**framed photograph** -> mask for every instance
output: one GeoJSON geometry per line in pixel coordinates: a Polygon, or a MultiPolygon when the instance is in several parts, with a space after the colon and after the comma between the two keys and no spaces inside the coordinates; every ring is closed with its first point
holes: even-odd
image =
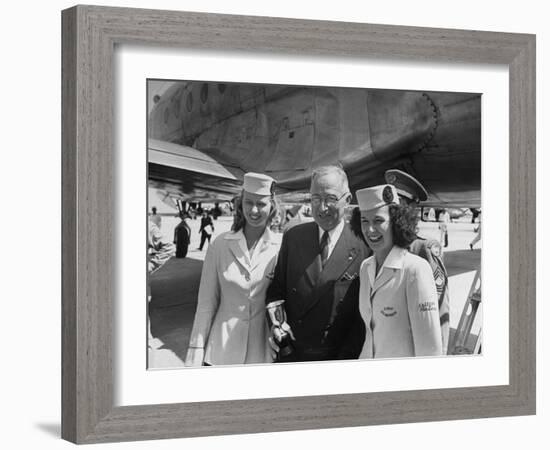
{"type": "MultiPolygon", "coordinates": [[[[80,443],[216,435],[529,414],[535,413],[535,37],[530,35],[83,6],[63,11],[63,438],[80,443]],[[281,221],[271,224],[274,234],[291,235],[283,222],[294,219],[321,226],[318,210],[339,203],[314,190],[310,180],[317,167],[338,165],[349,177],[349,197],[342,211],[351,230],[356,206],[363,205],[358,190],[385,185],[402,198],[411,177],[423,187],[417,199],[418,233],[434,241],[446,266],[433,268],[434,295],[447,288],[451,299],[445,335],[443,315],[437,319],[437,353],[423,353],[418,346],[401,353],[380,337],[380,326],[355,333],[362,338],[352,353],[327,331],[322,347],[300,346],[305,339],[294,306],[287,302],[285,315],[297,335],[293,358],[285,364],[270,364],[279,354],[266,346],[260,359],[246,342],[230,346],[225,330],[215,346],[195,330],[196,310],[204,312],[204,261],[235,225],[246,173],[260,173],[275,181],[281,221]],[[478,84],[450,86],[437,83],[443,70],[468,78],[459,64],[505,70],[492,81],[480,85],[481,73],[470,75],[478,84]],[[502,166],[509,198],[490,191],[492,171],[486,172],[495,161],[502,166]],[[487,265],[495,266],[508,258],[500,289],[492,287],[487,265]],[[480,374],[497,354],[503,378],[468,378],[480,374]],[[498,319],[493,313],[496,297],[507,299],[507,315],[498,319]],[[483,261],[475,237],[480,230],[479,208],[483,208],[483,261]],[[138,62],[137,45],[145,46],[155,64],[138,62]],[[139,204],[132,211],[123,192],[134,179],[130,192],[139,204]],[[418,66],[407,72],[399,63],[436,65],[425,73],[418,66]],[[316,58],[314,70],[304,77],[300,64],[316,58]],[[159,246],[142,244],[157,226],[159,246]],[[439,369],[460,374],[442,383],[439,369]],[[246,66],[241,60],[260,54],[263,61],[246,66]],[[356,82],[346,75],[354,71],[368,81],[356,82]],[[181,50],[191,53],[187,61],[173,55],[181,50]],[[327,379],[346,379],[345,385],[327,383],[327,379]],[[321,77],[332,69],[340,74],[330,79],[321,77]],[[401,85],[386,74],[391,73],[408,82],[401,85]],[[481,315],[481,272],[485,296],[481,315]],[[406,384],[395,373],[410,373],[406,384]],[[445,354],[446,358],[408,358],[445,354]],[[497,250],[504,240],[505,258],[497,250]]],[[[322,321],[323,330],[344,329],[335,306],[322,321]]],[[[398,306],[380,306],[380,320],[400,318],[398,306]]],[[[357,236],[376,250],[377,236],[364,232],[360,221],[357,236]]],[[[344,270],[335,281],[346,287],[360,274],[344,270]]],[[[424,314],[441,312],[441,299],[437,307],[426,301],[418,306],[424,314]]],[[[273,281],[277,268],[263,274],[273,281]]]]}

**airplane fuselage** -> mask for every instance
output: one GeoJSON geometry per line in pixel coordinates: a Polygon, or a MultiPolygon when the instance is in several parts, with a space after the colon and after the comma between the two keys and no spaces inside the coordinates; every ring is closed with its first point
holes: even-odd
{"type": "Polygon", "coordinates": [[[383,183],[385,169],[394,168],[406,171],[421,181],[430,195],[426,204],[464,206],[479,206],[481,182],[481,95],[473,93],[454,93],[381,90],[357,88],[287,86],[197,82],[176,82],[157,102],[149,117],[149,138],[200,151],[225,168],[232,176],[217,182],[197,170],[174,169],[160,164],[149,164],[149,175],[152,182],[171,187],[189,199],[207,195],[210,188],[216,198],[229,197],[238,191],[242,175],[248,171],[267,173],[276,179],[282,192],[308,191],[312,167],[340,163],[349,175],[351,192],[366,186],[383,183]]]}

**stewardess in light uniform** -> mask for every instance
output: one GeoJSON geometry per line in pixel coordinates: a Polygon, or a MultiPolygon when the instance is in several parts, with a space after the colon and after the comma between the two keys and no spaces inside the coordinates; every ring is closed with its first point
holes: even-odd
{"type": "Polygon", "coordinates": [[[231,231],[220,234],[208,248],[202,271],[198,299],[198,304],[185,363],[186,366],[242,364],[273,362],[268,341],[269,332],[266,321],[265,296],[275,267],[281,236],[269,230],[268,226],[278,207],[273,193],[274,181],[270,176],[248,172],[244,177],[243,191],[237,200],[234,221],[231,231]]]}
{"type": "MultiPolygon", "coordinates": [[[[449,339],[450,325],[450,293],[448,279],[448,274],[443,259],[443,252],[440,243],[437,239],[426,238],[417,234],[416,238],[410,245],[408,249],[411,253],[419,256],[427,261],[430,265],[434,277],[438,299],[438,303],[442,336],[442,346],[443,354],[447,353],[449,339]]],[[[385,172],[385,179],[387,183],[392,185],[396,188],[401,204],[409,205],[419,211],[419,202],[428,200],[428,194],[423,185],[415,178],[409,174],[397,169],[390,169],[385,172]]]]}
{"type": "Polygon", "coordinates": [[[361,228],[367,243],[374,252],[372,256],[363,261],[360,271],[359,309],[366,326],[366,334],[360,358],[385,358],[423,356],[437,356],[442,354],[442,344],[437,293],[432,270],[427,261],[408,252],[407,247],[416,237],[417,214],[413,208],[399,204],[397,191],[393,185],[381,185],[356,191],[361,215],[361,228]]]}

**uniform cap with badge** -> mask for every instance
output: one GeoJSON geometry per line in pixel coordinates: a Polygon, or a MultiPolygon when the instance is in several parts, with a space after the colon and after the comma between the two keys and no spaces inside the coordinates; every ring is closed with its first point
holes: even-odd
{"type": "Polygon", "coordinates": [[[385,181],[395,187],[399,195],[408,202],[413,202],[426,201],[428,197],[427,191],[417,179],[407,173],[397,169],[390,169],[385,172],[385,181]]]}
{"type": "Polygon", "coordinates": [[[272,186],[275,181],[272,177],[262,174],[249,172],[244,175],[244,179],[243,188],[246,192],[253,194],[260,195],[264,196],[271,195],[272,191],[272,186]]]}
{"type": "Polygon", "coordinates": [[[356,195],[360,211],[367,211],[391,204],[398,204],[399,200],[396,188],[393,186],[388,184],[386,185],[382,185],[361,189],[356,191],[356,195]]]}

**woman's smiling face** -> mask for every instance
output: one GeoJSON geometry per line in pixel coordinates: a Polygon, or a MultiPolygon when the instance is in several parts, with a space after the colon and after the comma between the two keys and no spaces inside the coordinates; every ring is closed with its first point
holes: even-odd
{"type": "Polygon", "coordinates": [[[381,207],[367,211],[361,210],[361,230],[370,248],[377,254],[387,254],[393,246],[393,237],[389,210],[389,206],[386,205],[381,207]]]}
{"type": "Polygon", "coordinates": [[[271,211],[271,196],[264,196],[243,191],[242,206],[244,216],[248,225],[254,228],[260,227],[264,228],[266,226],[268,217],[271,211]]]}

